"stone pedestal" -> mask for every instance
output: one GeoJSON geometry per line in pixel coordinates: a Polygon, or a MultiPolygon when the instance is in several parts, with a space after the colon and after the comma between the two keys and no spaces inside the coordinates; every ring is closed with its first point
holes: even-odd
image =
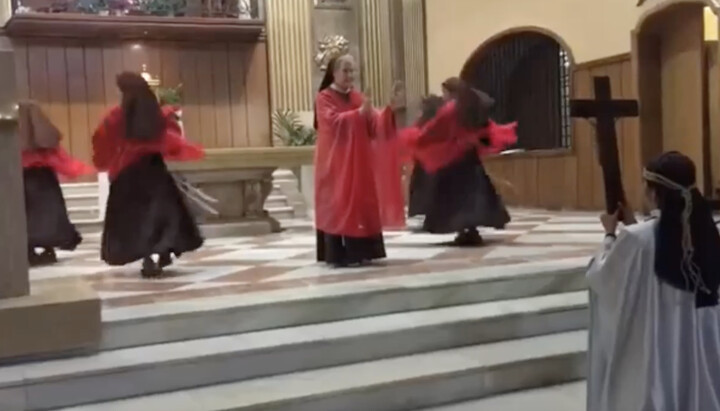
{"type": "Polygon", "coordinates": [[[101,308],[98,295],[85,284],[75,282],[47,287],[30,286],[27,255],[27,234],[22,175],[19,145],[16,136],[16,120],[0,120],[0,185],[4,191],[0,203],[0,296],[0,329],[2,333],[0,340],[0,363],[48,357],[55,357],[96,350],[99,346],[101,329],[101,308]]]}
{"type": "Polygon", "coordinates": [[[98,350],[101,337],[101,303],[96,293],[84,282],[69,282],[64,284],[55,284],[51,286],[33,286],[30,294],[26,296],[0,300],[0,329],[4,330],[0,343],[0,363],[13,363],[28,359],[50,358],[91,353],[98,350]]]}
{"type": "Polygon", "coordinates": [[[215,149],[207,150],[206,159],[196,162],[170,163],[169,168],[173,172],[219,202],[208,204],[217,211],[219,215],[213,215],[190,203],[195,210],[199,222],[206,237],[215,237],[245,235],[257,235],[280,231],[281,227],[278,221],[271,217],[265,209],[265,203],[273,188],[272,173],[279,167],[287,168],[296,167],[306,164],[312,164],[314,147],[269,147],[265,148],[215,149]]]}

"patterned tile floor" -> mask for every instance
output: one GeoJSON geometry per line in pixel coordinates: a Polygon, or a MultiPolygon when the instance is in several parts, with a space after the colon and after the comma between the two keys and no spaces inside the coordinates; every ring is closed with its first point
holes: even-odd
{"type": "Polygon", "coordinates": [[[310,221],[289,221],[284,232],[265,236],[209,239],[203,248],[179,259],[168,269],[164,278],[150,280],[139,277],[139,264],[111,268],[99,260],[99,236],[89,236],[76,251],[59,253],[59,263],[52,266],[31,269],[32,284],[51,284],[80,279],[88,282],[100,295],[107,309],[288,289],[295,289],[370,280],[391,280],[395,277],[433,273],[486,266],[590,256],[595,252],[603,236],[596,214],[557,212],[534,210],[512,210],[513,220],[505,230],[482,230],[487,245],[477,248],[456,248],[445,244],[453,239],[454,235],[430,235],[403,231],[385,233],[388,259],[374,265],[360,268],[332,269],[315,262],[314,232],[310,221]]]}

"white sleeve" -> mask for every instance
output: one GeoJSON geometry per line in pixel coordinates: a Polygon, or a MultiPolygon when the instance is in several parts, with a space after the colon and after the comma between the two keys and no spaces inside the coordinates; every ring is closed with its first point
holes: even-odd
{"type": "Polygon", "coordinates": [[[633,234],[626,230],[622,230],[617,238],[607,237],[604,243],[602,251],[594,258],[589,267],[587,274],[587,278],[591,289],[602,298],[607,298],[616,299],[621,291],[620,288],[629,274],[635,269],[640,269],[639,260],[641,256],[641,244],[633,234]]]}

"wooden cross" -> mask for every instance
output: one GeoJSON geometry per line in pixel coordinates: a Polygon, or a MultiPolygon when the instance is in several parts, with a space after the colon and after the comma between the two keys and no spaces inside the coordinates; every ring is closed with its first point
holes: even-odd
{"type": "Polygon", "coordinates": [[[626,199],[622,183],[615,123],[616,118],[629,117],[637,117],[639,113],[637,100],[613,100],[611,96],[610,77],[604,76],[602,77],[594,77],[594,87],[595,99],[581,99],[571,100],[571,117],[580,118],[596,118],[596,134],[599,163],[602,167],[605,191],[606,207],[608,213],[614,213],[620,203],[625,203],[626,199]]]}

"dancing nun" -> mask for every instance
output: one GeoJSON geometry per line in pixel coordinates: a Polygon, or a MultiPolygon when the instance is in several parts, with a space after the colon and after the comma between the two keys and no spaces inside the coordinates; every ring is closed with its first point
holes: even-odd
{"type": "Polygon", "coordinates": [[[481,158],[487,154],[496,153],[516,142],[515,125],[497,125],[489,119],[488,113],[494,102],[489,96],[458,79],[450,79],[442,85],[448,100],[431,120],[400,133],[404,144],[410,147],[413,157],[426,174],[421,188],[415,187],[413,191],[420,190],[421,211],[425,214],[423,230],[435,234],[458,233],[455,243],[459,245],[480,245],[483,241],[476,227],[483,226],[501,229],[510,221],[510,217],[500,197],[497,193],[482,164],[481,158]]]}
{"type": "Polygon", "coordinates": [[[123,265],[143,259],[142,276],[155,277],[161,275],[164,268],[172,263],[172,257],[197,249],[203,244],[203,239],[175,179],[166,168],[165,160],[186,161],[201,159],[204,154],[203,149],[186,141],[178,124],[175,110],[169,106],[161,108],[155,95],[145,80],[139,74],[126,72],[117,76],[117,84],[122,94],[121,104],[111,110],[101,123],[93,137],[94,155],[93,160],[98,169],[108,172],[111,183],[103,234],[101,256],[104,261],[111,265],[123,265]]]}
{"type": "Polygon", "coordinates": [[[404,224],[404,203],[402,199],[400,173],[398,156],[393,147],[395,120],[392,106],[381,111],[375,110],[367,97],[354,89],[355,62],[352,56],[345,55],[330,61],[316,100],[315,111],[315,127],[318,133],[315,157],[315,214],[317,233],[317,259],[336,266],[363,264],[386,256],[382,230],[384,226],[404,224]],[[395,163],[390,166],[380,166],[387,159],[395,163]],[[393,212],[381,211],[381,207],[391,207],[393,212]],[[381,170],[393,174],[383,176],[381,170]]]}
{"type": "Polygon", "coordinates": [[[32,101],[21,101],[18,105],[18,128],[22,149],[22,158],[28,240],[28,257],[31,265],[50,264],[57,261],[55,249],[74,250],[83,239],[69,219],[64,199],[57,175],[67,179],[75,179],[83,175],[94,173],[94,169],[71,157],[60,145],[62,135],[43,112],[38,104],[32,101]]]}

